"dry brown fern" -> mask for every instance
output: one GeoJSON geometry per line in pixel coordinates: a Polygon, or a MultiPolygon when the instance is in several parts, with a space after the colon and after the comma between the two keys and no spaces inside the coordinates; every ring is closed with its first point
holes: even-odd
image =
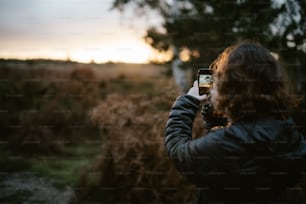
{"type": "MultiPolygon", "coordinates": [[[[102,103],[92,111],[91,117],[94,122],[99,125],[103,133],[103,141],[101,157],[97,159],[96,163],[85,171],[78,186],[78,199],[81,201],[93,199],[99,200],[108,203],[120,202],[141,203],[187,203],[191,201],[194,187],[183,178],[178,172],[169,158],[165,150],[163,141],[164,137],[164,130],[170,108],[167,110],[156,110],[156,102],[161,103],[162,100],[169,100],[162,102],[171,106],[174,98],[161,96],[150,97],[138,95],[123,97],[115,94],[110,96],[102,103]],[[90,178],[92,175],[96,175],[95,179],[90,178]]],[[[195,122],[194,134],[200,134],[203,130],[203,122],[197,118],[195,122]]]]}

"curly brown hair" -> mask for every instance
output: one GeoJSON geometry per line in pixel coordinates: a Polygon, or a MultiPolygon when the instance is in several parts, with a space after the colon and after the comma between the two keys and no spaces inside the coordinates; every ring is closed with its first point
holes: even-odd
{"type": "Polygon", "coordinates": [[[216,110],[226,113],[233,121],[246,117],[251,116],[267,115],[280,117],[282,118],[287,117],[295,101],[289,92],[287,76],[284,71],[280,66],[274,56],[266,49],[260,45],[255,43],[244,42],[244,43],[229,47],[223,51],[215,61],[211,64],[210,68],[213,69],[214,84],[217,95],[215,101],[216,110]]]}

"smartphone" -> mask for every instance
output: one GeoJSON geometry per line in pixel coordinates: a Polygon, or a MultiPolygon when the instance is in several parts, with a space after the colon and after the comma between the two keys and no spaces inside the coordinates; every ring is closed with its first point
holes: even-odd
{"type": "Polygon", "coordinates": [[[209,94],[212,83],[212,70],[211,70],[207,68],[200,68],[198,71],[198,79],[199,95],[208,94],[209,94]]]}

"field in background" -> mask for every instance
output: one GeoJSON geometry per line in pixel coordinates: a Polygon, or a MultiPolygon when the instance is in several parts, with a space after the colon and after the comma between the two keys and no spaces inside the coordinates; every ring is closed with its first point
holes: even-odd
{"type": "MultiPolygon", "coordinates": [[[[76,195],[75,203],[98,202],[108,203],[125,202],[137,203],[154,202],[164,202],[169,203],[186,202],[190,200],[193,187],[184,180],[177,172],[168,158],[163,145],[163,133],[168,114],[171,106],[178,94],[172,78],[166,76],[169,71],[168,66],[152,65],[108,64],[80,64],[68,62],[41,61],[0,61],[0,126],[1,130],[0,141],[0,171],[8,173],[22,171],[26,171],[60,180],[61,186],[70,185],[75,189],[76,195]]],[[[201,134],[203,125],[201,120],[197,120],[194,132],[195,136],[201,134]]]]}

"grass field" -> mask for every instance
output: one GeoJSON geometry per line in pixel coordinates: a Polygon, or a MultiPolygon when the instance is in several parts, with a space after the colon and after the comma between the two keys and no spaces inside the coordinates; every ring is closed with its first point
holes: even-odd
{"type": "MultiPolygon", "coordinates": [[[[172,78],[168,76],[169,68],[165,65],[113,64],[83,64],[42,60],[22,61],[9,61],[1,60],[0,65],[0,126],[1,130],[0,143],[0,172],[7,172],[30,171],[39,175],[59,180],[58,186],[70,185],[76,190],[76,203],[97,202],[111,203],[118,202],[125,202],[142,203],[149,200],[153,202],[173,202],[191,199],[188,192],[194,191],[192,187],[178,174],[164,151],[163,142],[163,132],[169,109],[178,94],[172,78]],[[178,193],[182,189],[185,193],[178,193]]],[[[194,130],[196,135],[202,130],[200,126],[194,130]]]]}

